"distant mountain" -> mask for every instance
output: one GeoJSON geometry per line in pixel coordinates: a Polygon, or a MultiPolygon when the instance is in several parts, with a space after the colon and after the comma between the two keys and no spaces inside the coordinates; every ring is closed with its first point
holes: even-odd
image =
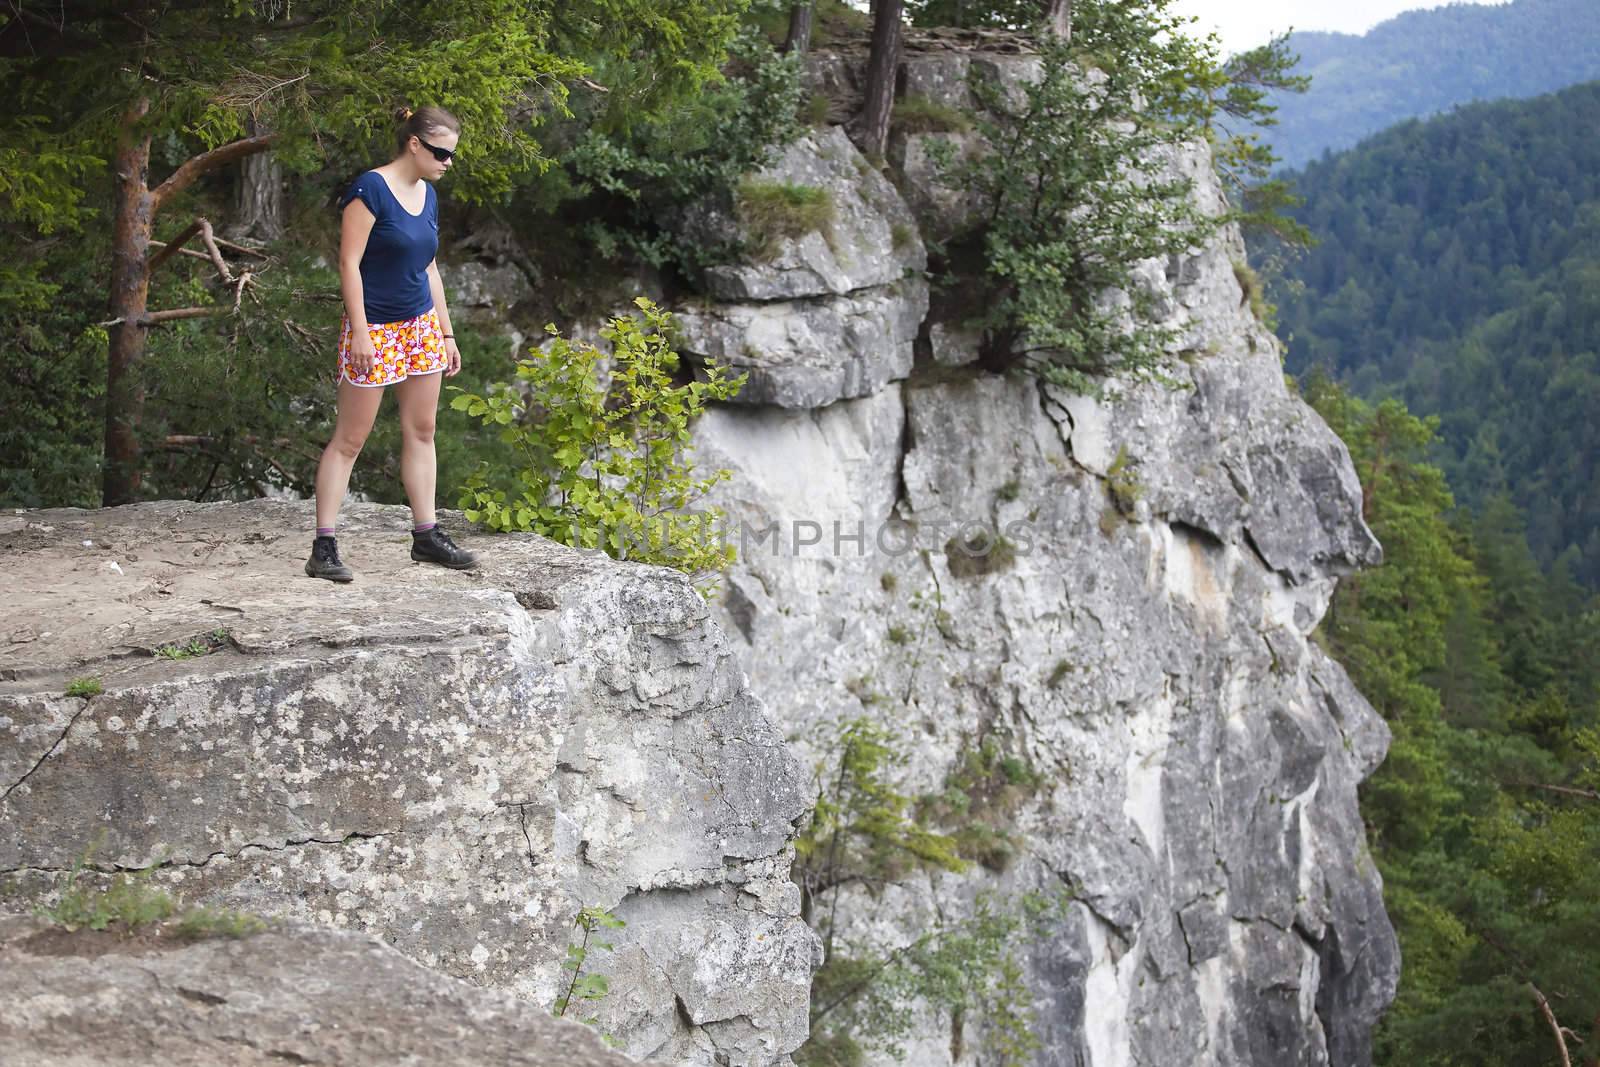
{"type": "Polygon", "coordinates": [[[1300,167],[1329,150],[1351,147],[1362,138],[1408,118],[1428,116],[1473,101],[1538,95],[1600,77],[1600,0],[1519,0],[1500,6],[1459,4],[1400,15],[1359,36],[1319,32],[1293,33],[1289,44],[1302,57],[1298,72],[1314,77],[1308,94],[1280,97],[1280,125],[1267,133],[1285,166],[1300,167]]]}
{"type": "Polygon", "coordinates": [[[1600,81],[1539,98],[1472,105],[1430,120],[1406,122],[1293,175],[1307,203],[1295,214],[1322,242],[1288,269],[1288,284],[1274,286],[1291,373],[1322,365],[1363,395],[1398,394],[1415,413],[1439,415],[1443,465],[1461,502],[1475,508],[1504,493],[1527,515],[1530,541],[1543,564],[1561,563],[1591,588],[1600,588],[1600,135],[1600,81]]]}

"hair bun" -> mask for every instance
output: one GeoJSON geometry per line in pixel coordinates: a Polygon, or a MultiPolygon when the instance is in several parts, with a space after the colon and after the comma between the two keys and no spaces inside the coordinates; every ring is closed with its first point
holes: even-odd
{"type": "Polygon", "coordinates": [[[406,122],[410,120],[415,112],[409,107],[405,105],[395,110],[395,117],[398,122],[406,122]]]}

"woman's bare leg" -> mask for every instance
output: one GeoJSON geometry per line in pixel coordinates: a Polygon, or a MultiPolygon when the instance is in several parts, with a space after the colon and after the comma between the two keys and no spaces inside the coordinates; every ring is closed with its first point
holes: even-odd
{"type": "Polygon", "coordinates": [[[412,375],[394,386],[397,398],[402,435],[401,474],[416,525],[424,525],[435,521],[437,471],[434,438],[438,403],[443,375],[439,373],[412,375]]]}
{"type": "Polygon", "coordinates": [[[359,387],[340,377],[336,425],[332,438],[322,454],[316,477],[316,521],[318,528],[333,528],[347,489],[352,470],[374,423],[385,389],[378,387],[359,387]]]}

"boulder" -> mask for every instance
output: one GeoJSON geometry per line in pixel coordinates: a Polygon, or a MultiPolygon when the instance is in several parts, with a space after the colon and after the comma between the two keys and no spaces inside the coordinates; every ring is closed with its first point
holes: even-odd
{"type": "Polygon", "coordinates": [[[339,533],[357,581],[344,587],[303,577],[309,503],[202,504],[167,502],[105,510],[24,512],[5,536],[9,642],[0,649],[0,871],[15,904],[52,900],[74,863],[92,880],[114,870],[140,871],[181,899],[371,932],[427,967],[549,1007],[567,974],[562,965],[580,907],[604,907],[628,923],[591,962],[613,988],[593,1013],[627,1052],[685,1063],[781,1064],[804,1039],[815,938],[799,918],[798,892],[788,879],[794,825],[807,809],[810,785],[754,696],[698,592],[676,571],[619,563],[526,535],[468,540],[484,557],[477,572],[454,572],[410,563],[405,508],[349,505],[339,533]],[[66,695],[73,678],[94,678],[100,695],[66,695]]]}
{"type": "Polygon", "coordinates": [[[445,1064],[461,1067],[628,1067],[639,1062],[606,1047],[595,1031],[500,990],[482,988],[424,969],[373,936],[292,922],[242,939],[185,940],[169,933],[71,932],[23,917],[0,918],[0,1043],[6,1063],[33,1067],[88,1067],[100,1064],[160,1064],[164,1067],[279,1067],[286,1063],[381,1067],[402,1063],[445,1064]]]}

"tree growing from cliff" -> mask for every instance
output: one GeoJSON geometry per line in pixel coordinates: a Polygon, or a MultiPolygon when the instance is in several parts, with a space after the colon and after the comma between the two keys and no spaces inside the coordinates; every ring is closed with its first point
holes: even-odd
{"type": "Polygon", "coordinates": [[[850,1067],[861,1063],[868,1048],[900,1058],[919,1005],[951,1013],[953,1057],[959,1059],[966,1024],[977,1024],[983,1034],[982,1061],[1000,1067],[1023,1067],[1039,1048],[1019,957],[1029,925],[1046,923],[1065,901],[1032,894],[1011,905],[980,894],[968,918],[937,921],[906,943],[890,946],[845,934],[853,907],[914,873],[964,872],[961,826],[951,835],[932,825],[929,805],[901,792],[893,781],[906,757],[892,731],[865,717],[845,723],[817,768],[818,799],[811,819],[796,841],[795,879],[801,886],[803,919],[823,936],[824,966],[813,976],[809,1040],[794,1056],[801,1067],[850,1067]]]}
{"type": "MultiPolygon", "coordinates": [[[[976,124],[989,148],[956,162],[947,146],[939,161],[947,184],[976,194],[984,210],[975,233],[956,245],[952,258],[982,261],[987,289],[978,303],[984,363],[994,370],[1023,366],[1072,389],[1092,391],[1113,375],[1128,380],[1157,377],[1173,333],[1154,325],[1149,292],[1134,279],[1138,261],[1182,253],[1205,243],[1227,220],[1261,226],[1295,239],[1305,232],[1281,213],[1293,201],[1284,183],[1267,180],[1273,157],[1250,127],[1271,124],[1267,90],[1299,91],[1307,82],[1290,74],[1295,58],[1280,40],[1222,63],[1216,36],[1192,37],[1190,19],[1173,12],[1174,0],[1087,0],[1076,5],[1035,6],[1050,17],[1040,36],[1041,76],[1014,94],[981,79],[972,86],[982,108],[976,124]],[[1236,208],[1208,215],[1193,202],[1193,182],[1183,175],[1179,157],[1209,142],[1236,208]]],[[[1014,16],[1003,4],[989,12],[1001,23],[1014,16]]]]}
{"type": "MultiPolygon", "coordinates": [[[[109,311],[103,496],[106,503],[125,503],[140,491],[142,390],[139,369],[149,333],[167,322],[234,312],[250,277],[234,274],[214,255],[226,291],[188,307],[151,310],[148,303],[152,272],[171,258],[172,248],[151,255],[158,221],[184,211],[186,193],[201,179],[270,149],[293,170],[306,171],[331,158],[379,155],[390,109],[402,103],[437,102],[457,113],[468,131],[455,193],[468,199],[504,192],[514,174],[545,161],[529,130],[543,115],[563,110],[568,84],[589,74],[586,56],[643,57],[625,68],[634,75],[612,87],[614,105],[648,111],[712,75],[742,6],[737,0],[694,0],[665,10],[645,0],[590,0],[553,6],[522,0],[449,0],[401,7],[383,1],[235,0],[219,4],[146,0],[64,0],[56,4],[13,3],[0,17],[0,80],[11,102],[0,117],[0,226],[16,297],[36,302],[57,284],[28,265],[41,235],[98,222],[86,193],[108,169],[111,190],[109,311]]],[[[209,228],[196,219],[171,244],[206,236],[209,228]]]]}
{"type": "Polygon", "coordinates": [[[1092,392],[1107,375],[1133,379],[1156,376],[1171,333],[1152,325],[1150,295],[1133,277],[1137,261],[1184,252],[1209,240],[1221,221],[1202,213],[1192,199],[1192,181],[1173,170],[1174,156],[1203,132],[1188,92],[1188,74],[1204,59],[1197,45],[1182,35],[1184,20],[1170,13],[1168,0],[1080,4],[1071,40],[1043,37],[1040,76],[1013,95],[986,80],[973,82],[981,107],[976,126],[991,148],[956,162],[945,156],[945,181],[976,194],[983,208],[977,242],[968,256],[982,261],[984,294],[977,323],[983,332],[983,363],[996,371],[1021,366],[1068,387],[1092,392]]]}

